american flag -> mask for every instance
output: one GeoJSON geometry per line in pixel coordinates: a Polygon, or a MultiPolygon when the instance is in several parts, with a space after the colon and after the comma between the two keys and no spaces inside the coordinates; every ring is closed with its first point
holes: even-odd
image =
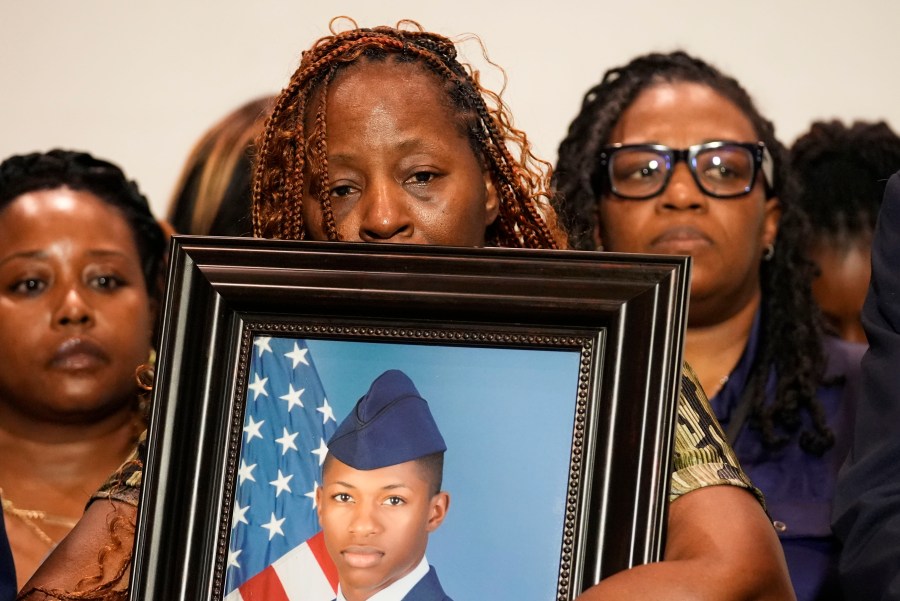
{"type": "Polygon", "coordinates": [[[336,428],[336,422],[305,340],[256,336],[253,343],[242,444],[226,573],[226,601],[332,601],[337,587],[337,572],[325,549],[315,510],[315,490],[321,480],[321,466],[327,451],[326,443],[336,428]]]}

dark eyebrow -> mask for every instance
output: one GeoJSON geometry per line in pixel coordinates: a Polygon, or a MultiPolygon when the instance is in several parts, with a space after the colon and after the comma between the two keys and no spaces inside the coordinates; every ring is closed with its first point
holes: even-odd
{"type": "MultiPolygon", "coordinates": [[[[386,491],[400,489],[402,488],[411,490],[411,487],[403,483],[397,483],[384,486],[382,489],[386,491]]],[[[332,485],[339,485],[351,489],[357,489],[357,487],[347,482],[343,481],[336,481],[329,484],[332,485]]]]}
{"type": "Polygon", "coordinates": [[[14,253],[7,256],[0,260],[0,266],[15,259],[30,259],[34,258],[38,259],[47,258],[47,253],[43,250],[36,250],[32,251],[27,251],[14,253]]]}
{"type": "Polygon", "coordinates": [[[92,256],[96,256],[105,257],[110,256],[126,258],[127,260],[127,253],[118,250],[96,249],[88,250],[88,254],[92,256]]]}
{"type": "MultiPolygon", "coordinates": [[[[0,266],[17,259],[27,259],[45,260],[50,256],[43,248],[38,250],[17,252],[0,259],[0,266]]],[[[88,251],[88,255],[93,258],[116,258],[124,260],[128,260],[128,254],[119,250],[103,249],[93,249],[88,251]]]]}
{"type": "MultiPolygon", "coordinates": [[[[434,149],[435,145],[422,138],[411,137],[403,140],[393,146],[393,149],[401,152],[422,151],[429,151],[434,149]]],[[[344,153],[337,153],[328,157],[329,162],[352,162],[354,157],[352,155],[344,153]]]]}
{"type": "Polygon", "coordinates": [[[397,149],[405,151],[422,149],[429,150],[435,145],[421,138],[408,138],[396,145],[397,149]]]}
{"type": "MultiPolygon", "coordinates": [[[[42,259],[46,258],[50,255],[43,249],[38,249],[36,250],[24,251],[13,253],[1,260],[0,263],[8,261],[17,258],[23,258],[27,259],[31,258],[42,259]]],[[[109,249],[89,249],[87,253],[88,255],[97,256],[118,256],[127,257],[127,253],[119,250],[109,249]]]]}
{"type": "Polygon", "coordinates": [[[402,488],[410,490],[412,490],[411,487],[403,483],[396,483],[398,484],[393,484],[387,485],[382,488],[382,490],[394,490],[402,488]]]}
{"type": "Polygon", "coordinates": [[[340,153],[342,154],[329,155],[328,159],[329,163],[336,162],[351,162],[352,158],[351,155],[340,153]]]}

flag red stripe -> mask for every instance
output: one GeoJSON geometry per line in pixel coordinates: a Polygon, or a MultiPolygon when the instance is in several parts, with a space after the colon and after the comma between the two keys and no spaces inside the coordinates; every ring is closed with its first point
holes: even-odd
{"type": "Polygon", "coordinates": [[[334,590],[336,591],[338,586],[338,579],[337,570],[325,546],[323,533],[321,531],[306,541],[318,563],[323,573],[326,577],[334,590]]]}
{"type": "Polygon", "coordinates": [[[261,572],[240,586],[239,589],[244,601],[290,601],[282,586],[279,578],[272,565],[270,565],[261,572]]]}

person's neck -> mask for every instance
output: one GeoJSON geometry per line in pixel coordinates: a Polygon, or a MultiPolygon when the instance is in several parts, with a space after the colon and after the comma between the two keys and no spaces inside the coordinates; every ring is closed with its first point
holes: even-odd
{"type": "Polygon", "coordinates": [[[0,398],[0,487],[7,533],[16,566],[18,585],[22,587],[41,563],[51,548],[67,535],[82,513],[90,497],[120,465],[134,447],[138,428],[134,411],[127,405],[108,415],[88,420],[57,421],[26,414],[0,398]]]}
{"type": "Polygon", "coordinates": [[[87,499],[120,464],[133,448],[140,428],[133,410],[127,406],[95,421],[67,423],[25,416],[0,404],[0,456],[4,457],[0,465],[0,483],[5,495],[20,505],[50,511],[41,505],[56,506],[56,513],[79,513],[87,499]]]}
{"type": "Polygon", "coordinates": [[[749,338],[755,315],[760,305],[760,294],[758,293],[736,311],[729,314],[723,319],[689,319],[685,340],[685,359],[692,367],[696,373],[704,390],[709,398],[714,397],[726,382],[729,375],[740,359],[749,338]]]}
{"type": "Polygon", "coordinates": [[[378,596],[378,598],[384,598],[383,592],[387,589],[393,587],[391,597],[392,599],[401,597],[406,595],[429,571],[429,565],[424,555],[413,567],[409,569],[401,576],[394,579],[377,590],[368,589],[348,589],[343,582],[339,588],[341,594],[346,601],[368,601],[378,596]]]}

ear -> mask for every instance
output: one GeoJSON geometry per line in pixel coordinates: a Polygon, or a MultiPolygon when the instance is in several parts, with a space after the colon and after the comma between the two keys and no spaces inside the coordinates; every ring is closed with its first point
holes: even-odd
{"type": "Polygon", "coordinates": [[[499,195],[489,172],[485,170],[484,175],[484,180],[486,193],[485,198],[485,227],[490,226],[497,218],[499,214],[499,195]]]}
{"type": "Polygon", "coordinates": [[[427,532],[432,532],[438,528],[444,520],[448,511],[450,502],[450,494],[442,490],[431,498],[430,503],[429,516],[426,527],[427,532]]]}
{"type": "Polygon", "coordinates": [[[776,197],[765,200],[762,232],[761,249],[776,242],[782,210],[780,200],[776,197]]]}

